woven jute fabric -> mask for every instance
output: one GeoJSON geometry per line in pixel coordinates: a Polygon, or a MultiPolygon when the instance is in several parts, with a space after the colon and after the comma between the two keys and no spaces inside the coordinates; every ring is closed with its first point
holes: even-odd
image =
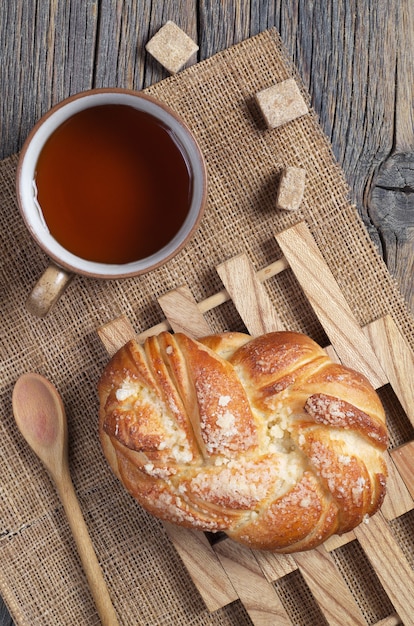
{"type": "MultiPolygon", "coordinates": [[[[128,316],[138,334],[164,319],[156,298],[185,282],[198,302],[224,288],[215,269],[216,265],[244,251],[258,270],[281,257],[274,234],[304,219],[359,323],[364,325],[389,313],[410,345],[414,347],[414,322],[349,200],[347,185],[313,112],[275,130],[268,130],[254,100],[255,92],[294,76],[308,104],[309,98],[274,29],[256,36],[145,90],[177,111],[195,133],[207,163],[209,179],[208,206],[199,231],[187,247],[167,265],[143,277],[111,282],[75,277],[54,309],[44,320],[33,317],[25,310],[26,297],[49,260],[30,238],[16,206],[15,185],[16,155],[0,163],[0,327],[1,385],[0,408],[0,590],[18,626],[92,624],[99,622],[61,505],[45,471],[18,432],[12,415],[11,396],[16,378],[27,371],[37,371],[52,380],[63,396],[69,424],[70,466],[76,491],[121,624],[130,625],[244,625],[252,622],[238,601],[210,615],[159,521],[144,512],[113,477],[101,452],[97,429],[97,381],[108,357],[95,330],[122,314],[128,316]],[[275,210],[275,195],[282,168],[290,164],[307,169],[306,192],[300,210],[294,214],[275,210]]],[[[327,338],[289,269],[267,281],[265,286],[286,327],[305,332],[323,344],[327,338]]],[[[370,581],[369,563],[362,562],[357,547],[346,546],[334,556],[361,601],[369,622],[378,620],[392,612],[376,586],[357,582],[359,571],[370,581]]],[[[276,584],[294,624],[321,624],[324,620],[296,571],[276,584]]],[[[232,304],[228,303],[206,314],[213,330],[243,330],[243,325],[232,304]]],[[[406,554],[412,552],[413,522],[409,515],[397,532],[406,554]]],[[[403,443],[413,432],[398,415],[392,445],[403,443]]]]}

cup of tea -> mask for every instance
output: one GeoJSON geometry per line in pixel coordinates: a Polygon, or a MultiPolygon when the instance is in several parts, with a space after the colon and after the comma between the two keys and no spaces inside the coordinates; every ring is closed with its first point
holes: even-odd
{"type": "Polygon", "coordinates": [[[207,175],[204,159],[196,140],[187,125],[168,106],[141,92],[108,88],[81,92],[59,103],[38,121],[26,140],[19,158],[16,183],[18,205],[24,221],[33,238],[51,259],[50,265],[35,286],[26,303],[28,309],[37,316],[45,316],[57,300],[74,274],[105,279],[118,279],[144,274],[167,262],[184,247],[200,224],[207,198],[207,175]]]}

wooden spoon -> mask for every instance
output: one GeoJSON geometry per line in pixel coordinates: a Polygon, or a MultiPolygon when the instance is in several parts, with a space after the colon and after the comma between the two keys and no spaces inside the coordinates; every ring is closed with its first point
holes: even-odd
{"type": "Polygon", "coordinates": [[[20,432],[47,469],[54,483],[64,508],[90,588],[101,621],[104,626],[115,626],[119,624],[82,514],[69,472],[67,424],[63,403],[59,394],[53,384],[39,374],[29,373],[18,378],[13,391],[12,400],[14,416],[20,432]]]}

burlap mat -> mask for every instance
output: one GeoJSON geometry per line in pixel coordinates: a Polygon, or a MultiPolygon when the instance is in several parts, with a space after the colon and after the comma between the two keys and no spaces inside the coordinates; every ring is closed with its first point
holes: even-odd
{"type": "MultiPolygon", "coordinates": [[[[49,377],[62,393],[69,421],[71,471],[81,505],[122,624],[168,625],[249,624],[250,619],[238,601],[210,615],[159,522],[143,512],[111,475],[102,454],[97,436],[97,404],[96,383],[107,358],[95,329],[122,314],[127,314],[138,333],[164,319],[156,297],[185,282],[199,301],[223,288],[213,267],[244,250],[258,270],[281,256],[272,234],[305,219],[357,318],[363,325],[389,312],[414,348],[414,324],[382,261],[378,257],[349,199],[346,183],[313,113],[275,131],[267,131],[254,101],[255,92],[294,75],[308,101],[308,97],[281,44],[278,34],[273,30],[246,41],[146,90],[167,103],[185,119],[197,136],[208,165],[210,182],[208,210],[196,238],[174,261],[145,277],[109,283],[76,277],[52,313],[43,321],[30,316],[23,306],[29,290],[47,263],[46,257],[29,238],[16,207],[14,184],[16,156],[0,163],[0,348],[1,352],[0,493],[0,590],[18,625],[90,625],[99,623],[59,501],[45,472],[16,430],[11,409],[11,392],[17,376],[32,369],[49,377]],[[299,214],[277,212],[274,208],[275,191],[282,165],[298,165],[307,169],[306,194],[299,214]]],[[[308,333],[322,343],[326,338],[289,270],[265,283],[285,326],[308,333]]],[[[295,573],[278,584],[295,624],[322,624],[321,615],[311,611],[311,603],[295,573]]],[[[230,303],[207,315],[214,329],[244,328],[230,303]]],[[[376,621],[393,610],[370,590],[362,589],[363,601],[376,621]]],[[[413,536],[412,516],[398,533],[406,553],[410,553],[413,536]]],[[[353,568],[348,564],[360,556],[336,556],[349,580],[355,579],[354,570],[364,571],[362,562],[353,568]]],[[[403,424],[393,432],[393,446],[404,442],[413,432],[403,424]]]]}

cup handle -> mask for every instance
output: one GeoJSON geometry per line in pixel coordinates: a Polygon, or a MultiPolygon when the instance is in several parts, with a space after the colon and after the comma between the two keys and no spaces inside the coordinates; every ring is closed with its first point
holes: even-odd
{"type": "Polygon", "coordinates": [[[41,318],[47,315],[63,293],[74,275],[53,264],[50,264],[39,279],[29,296],[26,302],[26,307],[29,312],[34,315],[41,318]]]}

